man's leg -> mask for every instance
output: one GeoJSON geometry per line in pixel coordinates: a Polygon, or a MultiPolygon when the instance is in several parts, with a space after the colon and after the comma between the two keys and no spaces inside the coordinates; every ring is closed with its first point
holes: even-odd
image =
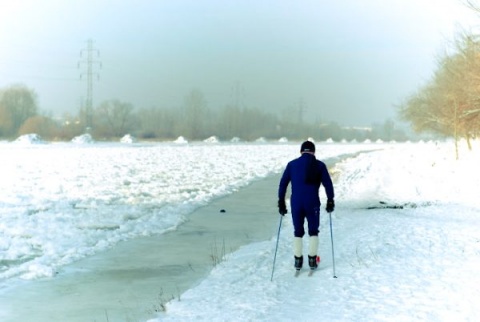
{"type": "Polygon", "coordinates": [[[319,207],[315,207],[312,212],[308,214],[307,219],[308,223],[309,241],[309,251],[308,253],[309,265],[311,269],[316,269],[318,265],[317,263],[318,245],[318,238],[320,219],[319,213],[320,211],[319,207]]]}
{"type": "Polygon", "coordinates": [[[303,237],[305,233],[304,226],[305,216],[303,210],[297,209],[292,206],[292,220],[294,228],[293,251],[294,249],[294,265],[297,270],[301,269],[303,265],[303,237]]]}

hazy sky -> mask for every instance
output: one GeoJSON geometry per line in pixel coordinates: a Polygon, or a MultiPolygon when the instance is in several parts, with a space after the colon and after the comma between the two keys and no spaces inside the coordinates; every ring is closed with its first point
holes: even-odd
{"type": "Polygon", "coordinates": [[[75,115],[86,96],[86,81],[79,78],[84,69],[78,69],[77,63],[87,57],[80,57],[81,50],[86,48],[88,38],[100,52],[101,69],[95,68],[100,77],[93,85],[94,105],[113,98],[132,103],[136,108],[151,107],[180,107],[190,90],[198,89],[203,92],[210,108],[215,109],[234,102],[233,88],[240,89],[240,103],[248,107],[282,111],[303,101],[306,108],[304,119],[335,121],[345,125],[369,125],[395,116],[394,105],[399,103],[428,79],[435,68],[437,57],[461,28],[469,30],[480,20],[458,0],[234,0],[82,0],[0,0],[0,88],[21,82],[38,93],[40,109],[44,111],[68,111],[75,115]]]}

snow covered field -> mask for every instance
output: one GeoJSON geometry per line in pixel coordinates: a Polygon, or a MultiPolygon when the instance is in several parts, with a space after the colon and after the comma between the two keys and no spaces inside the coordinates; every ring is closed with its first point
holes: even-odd
{"type": "MultiPolygon", "coordinates": [[[[295,279],[291,246],[292,226],[288,214],[283,221],[274,278],[270,281],[276,236],[271,241],[250,244],[231,254],[199,285],[167,303],[165,312],[152,321],[385,321],[480,321],[480,201],[479,194],[480,174],[478,170],[480,147],[477,142],[472,153],[463,146],[460,160],[455,161],[453,143],[427,143],[392,145],[380,151],[365,153],[346,160],[336,167],[336,210],[332,215],[337,279],[333,278],[330,236],[328,215],[324,212],[321,221],[320,254],[322,259],[318,271],[310,278],[305,272],[295,279]]],[[[279,156],[275,169],[293,156],[292,149],[277,147],[270,152],[279,156]]]]}
{"type": "MultiPolygon", "coordinates": [[[[0,142],[0,292],[20,279],[25,280],[54,276],[64,265],[114,246],[117,242],[141,236],[161,233],[173,229],[184,221],[192,210],[216,198],[233,192],[245,185],[282,170],[287,161],[298,154],[300,143],[218,143],[144,144],[98,143],[82,140],[76,143],[46,143],[30,137],[23,137],[15,142],[0,142]]],[[[320,148],[322,158],[368,149],[384,147],[376,144],[325,144],[320,148]]]]}
{"type": "MultiPolygon", "coordinates": [[[[410,144],[353,144],[317,143],[318,158],[323,159],[360,151],[367,151],[340,163],[331,171],[336,179],[336,209],[332,217],[333,222],[337,279],[333,278],[329,224],[327,213],[322,212],[320,243],[321,266],[312,278],[305,273],[294,279],[291,245],[292,229],[289,214],[283,221],[273,282],[270,281],[277,227],[272,227],[272,240],[248,245],[227,256],[201,284],[166,304],[166,310],[151,321],[318,321],[413,321],[480,321],[480,211],[478,161],[480,157],[480,147],[477,141],[472,153],[462,146],[459,160],[455,161],[453,143],[430,142],[410,144]]],[[[269,175],[283,170],[287,162],[298,155],[300,143],[228,143],[134,144],[106,143],[77,144],[67,143],[33,144],[28,140],[22,143],[0,142],[0,292],[6,292],[18,282],[53,276],[66,264],[115,246],[120,241],[171,230],[186,220],[193,209],[269,175]]]]}

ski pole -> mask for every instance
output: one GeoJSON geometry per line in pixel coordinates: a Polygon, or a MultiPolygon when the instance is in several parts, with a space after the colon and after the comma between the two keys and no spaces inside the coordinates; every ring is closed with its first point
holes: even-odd
{"type": "Polygon", "coordinates": [[[280,221],[278,229],[276,245],[274,258],[273,263],[272,271],[271,276],[271,281],[273,281],[273,277],[275,265],[276,258],[278,247],[280,233],[283,217],[283,215],[280,216],[280,221]]]}
{"type": "Polygon", "coordinates": [[[331,212],[329,212],[330,226],[331,240],[332,252],[333,270],[333,278],[337,278],[335,271],[335,262],[334,249],[333,234],[332,223],[331,212]]]}

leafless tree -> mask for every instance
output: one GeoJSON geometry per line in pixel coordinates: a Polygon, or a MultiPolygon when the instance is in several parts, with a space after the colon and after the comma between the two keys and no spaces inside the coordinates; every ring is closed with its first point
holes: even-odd
{"type": "Polygon", "coordinates": [[[133,117],[132,113],[133,109],[133,105],[129,103],[123,102],[116,99],[102,102],[97,109],[94,124],[99,128],[95,131],[104,132],[103,135],[118,137],[126,134],[131,128],[133,117]]]}

